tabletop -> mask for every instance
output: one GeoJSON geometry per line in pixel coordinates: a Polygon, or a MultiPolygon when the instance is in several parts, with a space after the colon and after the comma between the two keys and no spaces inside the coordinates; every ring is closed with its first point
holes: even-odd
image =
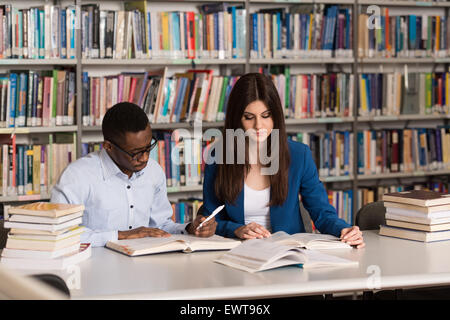
{"type": "MultiPolygon", "coordinates": [[[[250,273],[234,269],[212,261],[223,253],[223,251],[213,251],[186,253],[176,252],[134,257],[130,257],[106,248],[93,248],[91,258],[78,264],[78,282],[71,286],[72,299],[225,299],[285,297],[316,294],[427,286],[436,286],[450,283],[450,241],[426,243],[380,236],[377,231],[363,231],[366,247],[362,249],[345,249],[333,250],[331,254],[360,262],[358,267],[327,268],[304,270],[295,266],[289,266],[256,273],[250,273]]],[[[66,279],[74,275],[73,270],[71,274],[59,274],[66,279]]]]}

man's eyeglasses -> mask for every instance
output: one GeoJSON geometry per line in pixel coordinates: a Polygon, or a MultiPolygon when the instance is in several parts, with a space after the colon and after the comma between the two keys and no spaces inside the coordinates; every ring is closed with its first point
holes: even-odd
{"type": "Polygon", "coordinates": [[[113,145],[120,151],[128,155],[131,159],[133,161],[140,159],[145,154],[149,154],[152,149],[155,148],[158,142],[154,137],[152,137],[151,144],[146,147],[142,150],[134,153],[131,153],[123,149],[115,143],[113,141],[109,140],[108,141],[113,145]]]}

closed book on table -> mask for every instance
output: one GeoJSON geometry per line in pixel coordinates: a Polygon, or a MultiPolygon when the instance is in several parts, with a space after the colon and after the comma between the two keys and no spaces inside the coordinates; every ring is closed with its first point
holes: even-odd
{"type": "Polygon", "coordinates": [[[397,227],[416,230],[429,232],[440,231],[450,230],[450,222],[448,223],[434,224],[433,225],[429,224],[424,224],[408,222],[396,220],[386,220],[386,224],[389,226],[397,227]]]}
{"type": "Polygon", "coordinates": [[[50,251],[31,250],[15,249],[4,248],[1,253],[1,257],[15,258],[36,259],[43,260],[50,259],[54,259],[60,257],[77,252],[78,252],[80,247],[80,243],[76,243],[74,244],[58,250],[50,251]]]}
{"type": "Polygon", "coordinates": [[[17,206],[9,208],[8,213],[11,214],[17,214],[38,216],[51,217],[55,218],[70,214],[84,211],[84,205],[65,204],[44,202],[33,202],[35,203],[24,204],[26,205],[17,206]]]}
{"type": "Polygon", "coordinates": [[[442,193],[433,191],[421,190],[412,190],[406,191],[393,193],[383,194],[383,201],[387,201],[415,205],[424,207],[440,205],[450,204],[450,194],[442,193]]]}
{"type": "Polygon", "coordinates": [[[428,214],[436,212],[446,211],[450,212],[450,204],[439,205],[435,206],[424,207],[402,203],[398,203],[394,202],[384,201],[383,203],[384,207],[388,208],[403,209],[411,211],[416,211],[421,212],[425,214],[428,214]]]}
{"type": "Polygon", "coordinates": [[[74,226],[77,226],[82,223],[82,218],[80,217],[81,218],[76,218],[66,222],[59,224],[51,224],[33,223],[17,222],[5,221],[4,226],[6,228],[17,228],[22,229],[41,230],[53,232],[74,226]]]}
{"type": "Polygon", "coordinates": [[[58,240],[44,240],[34,239],[30,238],[25,235],[8,235],[6,244],[6,248],[15,249],[29,250],[48,251],[52,251],[61,249],[75,244],[80,242],[81,233],[80,233],[58,240]]]}
{"type": "Polygon", "coordinates": [[[79,263],[88,259],[91,255],[91,247],[89,243],[85,244],[81,244],[79,249],[77,252],[68,254],[64,256],[53,259],[49,259],[43,260],[39,259],[15,258],[3,257],[0,259],[0,263],[3,265],[13,269],[22,269],[45,270],[63,270],[72,265],[79,263]]]}
{"type": "Polygon", "coordinates": [[[18,214],[14,214],[9,217],[8,221],[15,222],[41,223],[46,224],[59,224],[81,217],[83,214],[83,212],[76,212],[78,213],[74,213],[59,217],[54,218],[50,217],[34,216],[18,214]]]}
{"type": "Polygon", "coordinates": [[[398,238],[418,241],[425,242],[430,242],[448,240],[450,239],[450,230],[429,232],[425,231],[416,230],[401,228],[382,225],[380,226],[379,235],[394,237],[398,238]]]}

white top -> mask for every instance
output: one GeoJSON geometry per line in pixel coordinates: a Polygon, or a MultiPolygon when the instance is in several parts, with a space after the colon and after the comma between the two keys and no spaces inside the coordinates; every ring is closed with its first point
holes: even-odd
{"type": "Polygon", "coordinates": [[[244,184],[244,217],[246,225],[252,222],[257,223],[265,228],[269,231],[271,231],[270,216],[270,209],[269,205],[270,199],[270,187],[262,190],[255,190],[251,188],[246,184],[244,184]]]}

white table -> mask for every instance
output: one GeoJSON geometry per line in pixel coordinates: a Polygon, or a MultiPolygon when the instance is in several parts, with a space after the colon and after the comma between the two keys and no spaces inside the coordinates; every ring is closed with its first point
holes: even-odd
{"type": "Polygon", "coordinates": [[[80,289],[72,291],[72,299],[214,299],[255,298],[282,297],[331,293],[427,286],[437,286],[450,283],[450,241],[431,243],[424,243],[379,236],[375,231],[365,231],[364,236],[366,244],[365,249],[342,249],[332,254],[358,261],[360,266],[353,268],[304,270],[293,266],[270,270],[253,274],[238,270],[213,262],[222,252],[169,253],[136,257],[129,257],[105,248],[94,248],[90,259],[79,264],[80,270],[80,289]]]}

